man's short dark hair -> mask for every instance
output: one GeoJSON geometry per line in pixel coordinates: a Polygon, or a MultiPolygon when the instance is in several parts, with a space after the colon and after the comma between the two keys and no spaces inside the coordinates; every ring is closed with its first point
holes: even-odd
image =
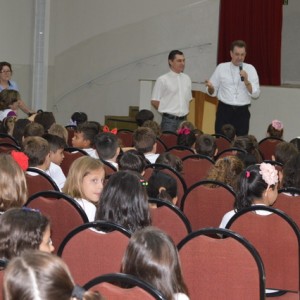
{"type": "Polygon", "coordinates": [[[246,48],[244,49],[247,50],[247,46],[245,42],[246,41],[240,40],[236,40],[232,42],[231,45],[230,50],[233,51],[234,49],[234,47],[242,48],[246,48]]]}
{"type": "Polygon", "coordinates": [[[173,50],[169,53],[168,60],[174,61],[172,60],[174,60],[176,55],[184,55],[183,52],[182,52],[178,50],[173,50]]]}

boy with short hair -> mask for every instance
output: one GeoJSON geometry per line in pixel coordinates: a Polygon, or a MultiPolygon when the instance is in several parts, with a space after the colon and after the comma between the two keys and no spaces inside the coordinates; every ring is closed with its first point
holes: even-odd
{"type": "Polygon", "coordinates": [[[157,143],[156,140],[156,136],[152,129],[147,127],[140,127],[134,131],[133,136],[133,144],[136,150],[142,153],[143,153],[146,158],[146,159],[150,161],[150,163],[155,163],[156,159],[158,158],[159,154],[156,154],[157,143]]]}
{"type": "Polygon", "coordinates": [[[214,158],[218,151],[215,139],[214,137],[208,134],[203,134],[199,136],[197,136],[195,144],[195,149],[198,155],[199,154],[209,156],[210,158],[214,158]]]}
{"type": "Polygon", "coordinates": [[[94,148],[94,140],[97,134],[99,133],[94,123],[86,122],[81,124],[80,124],[75,131],[74,136],[72,139],[72,146],[83,150],[88,153],[91,157],[98,159],[99,157],[95,149],[94,148]]]}

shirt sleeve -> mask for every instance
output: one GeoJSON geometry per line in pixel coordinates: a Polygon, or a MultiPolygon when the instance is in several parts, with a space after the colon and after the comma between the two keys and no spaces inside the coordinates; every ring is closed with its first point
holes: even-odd
{"type": "Polygon", "coordinates": [[[260,95],[260,88],[258,75],[255,68],[252,65],[250,69],[249,67],[248,79],[251,84],[252,88],[252,92],[251,94],[249,93],[250,96],[255,99],[259,97],[260,95]]]}
{"type": "Polygon", "coordinates": [[[206,87],[206,92],[209,96],[214,97],[218,96],[217,95],[220,83],[220,65],[218,65],[214,72],[209,80],[212,84],[214,88],[214,93],[212,94],[208,93],[208,87],[206,87]]]}
{"type": "Polygon", "coordinates": [[[161,78],[158,78],[155,83],[152,93],[152,100],[160,101],[162,94],[163,86],[163,82],[161,78]]]}

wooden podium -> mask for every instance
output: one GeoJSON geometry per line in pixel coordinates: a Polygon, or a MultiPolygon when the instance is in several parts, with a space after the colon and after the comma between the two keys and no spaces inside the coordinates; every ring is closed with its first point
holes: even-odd
{"type": "Polygon", "coordinates": [[[190,112],[187,118],[190,121],[195,124],[196,127],[202,131],[207,134],[215,134],[214,130],[215,118],[218,101],[216,97],[209,97],[206,93],[199,91],[192,91],[193,99],[190,103],[190,112]]]}

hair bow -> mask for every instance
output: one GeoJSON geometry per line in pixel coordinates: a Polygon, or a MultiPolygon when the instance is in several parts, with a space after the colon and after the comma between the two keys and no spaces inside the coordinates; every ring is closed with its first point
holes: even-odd
{"type": "Polygon", "coordinates": [[[28,168],[28,159],[29,159],[27,155],[22,152],[17,151],[13,150],[12,149],[11,154],[12,158],[16,161],[23,171],[26,171],[28,168]]]}
{"type": "Polygon", "coordinates": [[[178,134],[182,134],[187,135],[191,133],[189,132],[191,132],[189,128],[181,128],[178,132],[178,134]]]}
{"type": "Polygon", "coordinates": [[[282,130],[283,129],[283,125],[281,121],[277,120],[273,120],[272,123],[272,127],[277,130],[282,130]]]}
{"type": "Polygon", "coordinates": [[[118,128],[113,128],[111,131],[107,125],[104,125],[102,129],[104,133],[105,132],[109,132],[115,135],[116,135],[118,130],[116,129],[118,128]]]}

